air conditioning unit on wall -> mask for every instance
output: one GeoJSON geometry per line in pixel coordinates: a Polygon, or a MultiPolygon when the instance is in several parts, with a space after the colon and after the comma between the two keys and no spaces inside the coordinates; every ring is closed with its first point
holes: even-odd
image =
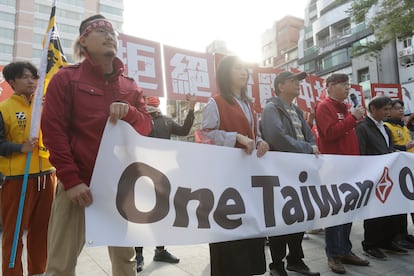
{"type": "Polygon", "coordinates": [[[401,57],[400,58],[400,65],[403,67],[409,67],[413,65],[414,63],[414,55],[409,55],[401,57]]]}

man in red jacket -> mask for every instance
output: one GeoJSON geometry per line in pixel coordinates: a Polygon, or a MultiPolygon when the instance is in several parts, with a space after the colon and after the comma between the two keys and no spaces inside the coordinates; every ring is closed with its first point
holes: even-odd
{"type": "MultiPolygon", "coordinates": [[[[343,102],[347,99],[349,92],[349,77],[345,74],[333,74],[326,79],[328,96],[319,103],[316,108],[315,118],[319,136],[318,145],[321,153],[331,154],[356,155],[360,154],[357,135],[356,137],[355,128],[358,120],[362,118],[364,114],[364,108],[358,105],[351,114],[348,110],[348,106],[343,102]]],[[[343,263],[362,266],[369,266],[369,262],[355,255],[352,251],[352,244],[349,238],[351,230],[352,223],[345,224],[325,228],[325,234],[326,252],[328,259],[328,264],[332,271],[343,275],[346,271],[343,263]]]]}
{"type": "MultiPolygon", "coordinates": [[[[55,74],[48,86],[41,124],[44,136],[44,141],[50,152],[50,160],[57,170],[58,182],[56,197],[53,204],[48,236],[48,259],[46,271],[46,275],[63,275],[70,276],[75,275],[76,263],[85,241],[85,208],[93,203],[93,197],[89,186],[100,142],[107,120],[114,124],[119,120],[125,121],[132,125],[141,135],[148,135],[151,130],[151,117],[146,111],[141,89],[137,85],[134,80],[123,75],[124,65],[116,56],[118,44],[117,37],[111,23],[101,15],[94,15],[82,21],[79,30],[80,35],[74,46],[75,55],[82,63],[63,68],[55,74]]],[[[136,275],[135,251],[133,247],[109,247],[108,249],[112,265],[112,275],[136,275]]]]}

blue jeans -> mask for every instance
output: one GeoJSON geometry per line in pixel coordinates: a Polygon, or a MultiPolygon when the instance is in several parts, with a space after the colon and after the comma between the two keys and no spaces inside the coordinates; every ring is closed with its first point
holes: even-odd
{"type": "Polygon", "coordinates": [[[325,228],[325,242],[326,246],[325,248],[327,256],[332,258],[345,255],[348,255],[352,253],[352,244],[349,238],[352,226],[352,222],[347,224],[339,225],[331,227],[325,228]]]}

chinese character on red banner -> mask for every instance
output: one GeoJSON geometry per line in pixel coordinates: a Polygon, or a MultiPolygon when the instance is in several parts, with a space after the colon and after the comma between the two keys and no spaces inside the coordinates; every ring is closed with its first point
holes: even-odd
{"type": "Polygon", "coordinates": [[[249,86],[251,86],[252,96],[255,100],[254,105],[256,111],[261,113],[265,105],[267,100],[273,96],[274,96],[273,85],[274,80],[277,74],[281,72],[281,69],[265,68],[261,68],[256,66],[252,68],[251,77],[251,84],[249,80],[249,86]]]}
{"type": "Polygon", "coordinates": [[[385,84],[371,83],[371,94],[372,98],[379,95],[387,96],[391,98],[392,99],[398,99],[402,100],[401,85],[399,84],[385,84]]]}
{"type": "Polygon", "coordinates": [[[184,100],[187,93],[196,95],[198,101],[205,102],[216,92],[216,83],[214,73],[214,60],[213,55],[206,53],[200,53],[176,48],[164,45],[164,54],[165,74],[168,99],[177,100],[184,100]]]}
{"type": "Polygon", "coordinates": [[[161,48],[160,43],[151,41],[129,36],[124,34],[119,34],[119,44],[118,57],[124,62],[126,69],[125,74],[133,78],[144,91],[145,96],[157,96],[162,97],[164,96],[163,81],[163,75],[161,63],[161,48]]]}

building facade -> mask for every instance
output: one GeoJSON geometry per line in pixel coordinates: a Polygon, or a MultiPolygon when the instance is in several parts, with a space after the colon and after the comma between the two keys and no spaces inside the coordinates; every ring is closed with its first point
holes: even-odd
{"type": "Polygon", "coordinates": [[[304,23],[303,19],[298,18],[291,16],[286,16],[279,21],[275,21],[273,26],[261,35],[262,55],[262,66],[267,67],[290,67],[297,68],[297,48],[300,31],[303,27],[304,23]]]}
{"type": "MultiPolygon", "coordinates": [[[[325,78],[335,72],[339,72],[348,74],[352,83],[360,84],[363,88],[366,94],[369,94],[371,82],[376,83],[399,83],[396,50],[395,43],[390,43],[375,57],[370,57],[366,54],[358,55],[354,55],[353,50],[355,46],[364,44],[371,40],[375,39],[371,31],[366,28],[365,23],[355,24],[347,11],[352,7],[353,0],[310,0],[305,10],[305,24],[304,28],[301,32],[298,44],[299,52],[299,58],[298,62],[301,69],[305,71],[325,78]]],[[[367,19],[375,13],[375,9],[371,9],[371,14],[367,14],[367,19]]]]}
{"type": "MultiPolygon", "coordinates": [[[[4,65],[14,60],[28,60],[39,66],[42,50],[42,43],[49,21],[51,10],[52,0],[0,0],[0,64],[4,65]]],[[[87,17],[96,13],[100,13],[112,21],[118,30],[122,32],[123,20],[123,0],[58,0],[56,11],[56,22],[62,47],[65,55],[72,62],[72,43],[79,34],[79,26],[81,21],[87,17]]]]}
{"type": "Polygon", "coordinates": [[[413,36],[397,39],[396,44],[396,48],[398,55],[398,67],[400,83],[402,87],[402,93],[405,105],[405,114],[414,113],[414,44],[413,46],[414,38],[414,34],[413,36]]]}

